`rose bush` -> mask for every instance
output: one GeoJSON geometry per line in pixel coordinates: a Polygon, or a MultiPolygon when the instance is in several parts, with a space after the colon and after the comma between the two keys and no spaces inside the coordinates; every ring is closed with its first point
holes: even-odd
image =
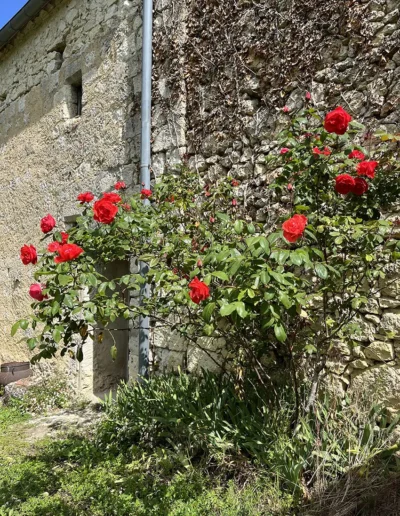
{"type": "Polygon", "coordinates": [[[322,118],[314,108],[308,107],[296,116],[279,136],[277,149],[265,158],[271,179],[265,193],[279,201],[280,211],[269,209],[269,223],[264,225],[250,219],[244,200],[242,186],[236,178],[220,178],[211,184],[182,167],[166,176],[151,190],[146,189],[130,197],[125,193],[108,192],[90,200],[86,193],[80,196],[82,212],[66,243],[60,233],[54,232],[50,251],[41,257],[34,278],[45,285],[33,306],[35,315],[14,324],[13,335],[20,328],[27,333],[30,348],[36,350],[35,359],[68,353],[81,361],[87,340],[100,338],[96,322],[105,328],[119,316],[136,321],[140,315],[149,316],[153,323],[168,327],[201,348],[201,337],[226,340],[226,353],[221,357],[210,355],[225,370],[236,375],[239,383],[247,371],[255,372],[262,383],[271,381],[271,370],[287,371],[297,398],[297,416],[299,409],[299,376],[310,374],[313,379],[312,398],[335,342],[340,339],[351,343],[357,329],[354,319],[370,297],[376,294],[388,263],[400,257],[399,242],[393,238],[394,226],[384,215],[398,201],[400,191],[398,149],[391,143],[397,137],[383,133],[374,139],[362,140],[365,129],[340,107],[322,118]],[[135,258],[149,265],[145,278],[135,271],[112,280],[99,273],[103,265],[122,260],[129,261],[135,258]],[[127,302],[126,291],[138,291],[146,281],[151,287],[151,296],[138,307],[127,302]],[[79,294],[84,289],[89,294],[83,299],[79,294]],[[360,145],[360,141],[368,141],[368,149],[360,145]],[[28,325],[37,333],[33,337],[28,325]]]}

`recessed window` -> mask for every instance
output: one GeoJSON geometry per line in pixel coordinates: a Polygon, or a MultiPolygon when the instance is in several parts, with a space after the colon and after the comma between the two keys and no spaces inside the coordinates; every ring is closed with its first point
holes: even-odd
{"type": "Polygon", "coordinates": [[[80,117],[82,115],[83,101],[82,73],[79,71],[72,76],[68,81],[70,89],[69,102],[69,112],[70,118],[80,117]]]}
{"type": "Polygon", "coordinates": [[[77,85],[79,86],[72,86],[73,91],[72,94],[73,99],[73,103],[75,107],[75,114],[72,116],[79,117],[82,115],[82,104],[83,92],[82,85],[77,85]]]}

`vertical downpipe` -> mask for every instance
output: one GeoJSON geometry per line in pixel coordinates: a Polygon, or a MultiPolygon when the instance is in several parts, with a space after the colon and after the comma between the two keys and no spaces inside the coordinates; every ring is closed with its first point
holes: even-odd
{"type": "MultiPolygon", "coordinates": [[[[140,179],[142,188],[150,189],[151,144],[151,118],[152,84],[152,49],[153,27],[153,0],[143,0],[143,26],[142,71],[142,95],[141,118],[141,170],[140,179]]],[[[149,358],[149,334],[150,320],[148,316],[144,317],[141,316],[139,322],[139,378],[148,378],[149,358]]],[[[143,300],[150,296],[150,285],[146,283],[142,287],[140,293],[140,303],[143,304],[143,300]]],[[[142,276],[146,276],[148,271],[148,265],[140,261],[140,272],[142,276]]],[[[149,205],[149,200],[146,199],[142,202],[149,205]]]]}

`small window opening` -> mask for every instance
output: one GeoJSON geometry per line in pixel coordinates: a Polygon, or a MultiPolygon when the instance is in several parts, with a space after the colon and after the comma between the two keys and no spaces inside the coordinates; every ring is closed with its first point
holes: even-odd
{"type": "Polygon", "coordinates": [[[76,117],[80,117],[82,114],[82,104],[83,92],[82,85],[78,85],[80,86],[76,86],[72,87],[75,89],[74,95],[76,99],[76,117]]]}
{"type": "Polygon", "coordinates": [[[70,107],[69,109],[71,118],[79,117],[82,115],[83,105],[83,97],[82,76],[82,72],[77,72],[74,76],[69,79],[70,89],[71,87],[70,94],[70,107]]]}

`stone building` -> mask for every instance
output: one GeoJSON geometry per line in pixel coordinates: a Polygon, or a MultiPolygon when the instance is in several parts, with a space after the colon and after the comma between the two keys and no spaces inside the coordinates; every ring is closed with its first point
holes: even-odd
{"type": "MultiPolygon", "coordinates": [[[[190,0],[154,0],[154,56],[152,171],[155,179],[181,160],[211,180],[229,173],[249,186],[251,213],[258,221],[266,220],[267,202],[261,191],[266,182],[264,156],[273,148],[267,136],[283,118],[281,108],[287,104],[291,110],[302,106],[305,91],[310,91],[315,105],[323,111],[340,104],[369,127],[383,126],[394,133],[398,128],[400,109],[400,24],[398,0],[329,0],[271,0],[267,2],[190,0]]],[[[139,184],[138,171],[140,128],[141,51],[141,0],[54,0],[42,2],[42,8],[29,16],[16,33],[0,31],[0,200],[2,207],[0,222],[0,361],[28,358],[26,346],[10,338],[10,325],[26,313],[29,302],[27,291],[32,278],[17,257],[22,243],[39,243],[38,220],[50,211],[65,228],[76,212],[76,194],[89,188],[99,193],[121,178],[134,187],[139,184]]],[[[338,381],[343,387],[381,381],[386,401],[397,409],[400,373],[400,339],[386,337],[388,330],[398,337],[400,328],[400,282],[394,282],[371,304],[361,320],[364,330],[360,347],[348,352],[346,362],[332,366],[338,381]]],[[[79,377],[84,390],[90,389],[95,370],[94,392],[102,392],[120,376],[134,375],[137,356],[137,334],[126,331],[121,343],[121,362],[113,365],[98,347],[85,357],[79,377]]],[[[181,363],[183,343],[156,338],[154,353],[162,367],[181,363]]],[[[189,362],[193,367],[204,359],[189,349],[189,362]]]]}

